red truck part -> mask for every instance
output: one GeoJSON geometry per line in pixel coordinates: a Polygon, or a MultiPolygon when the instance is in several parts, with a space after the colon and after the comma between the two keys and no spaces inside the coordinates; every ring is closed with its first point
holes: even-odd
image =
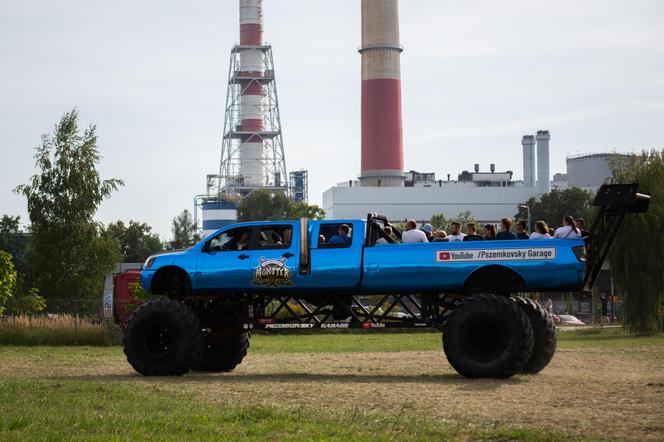
{"type": "Polygon", "coordinates": [[[136,301],[132,293],[132,287],[136,284],[140,284],[140,270],[136,269],[131,269],[115,274],[114,279],[113,315],[114,321],[124,328],[124,326],[129,320],[136,305],[136,301]]]}

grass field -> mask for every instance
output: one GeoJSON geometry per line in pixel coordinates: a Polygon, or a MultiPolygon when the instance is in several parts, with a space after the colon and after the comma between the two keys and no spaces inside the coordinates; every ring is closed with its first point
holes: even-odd
{"type": "Polygon", "coordinates": [[[664,336],[641,338],[626,336],[619,329],[593,333],[561,332],[559,350],[551,365],[537,376],[517,376],[508,380],[469,380],[458,376],[443,358],[439,334],[341,334],[253,336],[250,354],[233,373],[195,373],[177,378],[148,378],[135,374],[117,347],[0,347],[0,440],[34,439],[39,440],[79,439],[224,440],[281,439],[306,440],[334,439],[339,440],[662,440],[664,429],[664,336]]]}

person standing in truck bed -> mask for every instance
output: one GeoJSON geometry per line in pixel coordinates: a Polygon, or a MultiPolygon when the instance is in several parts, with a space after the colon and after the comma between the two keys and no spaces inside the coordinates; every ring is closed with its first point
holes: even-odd
{"type": "Polygon", "coordinates": [[[402,243],[427,243],[429,242],[426,235],[423,231],[417,229],[417,225],[415,221],[411,219],[407,221],[406,226],[406,230],[402,234],[402,243]]]}
{"type": "Polygon", "coordinates": [[[511,231],[512,219],[508,217],[501,218],[501,231],[496,235],[496,239],[501,240],[513,240],[517,239],[517,235],[511,231]]]}
{"type": "Polygon", "coordinates": [[[529,239],[529,235],[526,231],[527,222],[523,220],[519,220],[516,224],[516,233],[517,239],[529,239]]]}
{"type": "Polygon", "coordinates": [[[460,227],[461,227],[459,222],[454,221],[450,225],[450,229],[451,233],[448,236],[450,242],[457,242],[464,241],[464,236],[465,238],[466,234],[460,232],[460,227]]]}

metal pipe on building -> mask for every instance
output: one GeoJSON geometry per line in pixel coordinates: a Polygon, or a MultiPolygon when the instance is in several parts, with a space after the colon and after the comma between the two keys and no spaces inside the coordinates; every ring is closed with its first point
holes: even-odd
{"type": "Polygon", "coordinates": [[[549,148],[550,134],[548,130],[539,130],[536,135],[537,149],[537,193],[541,195],[550,192],[550,175],[549,152],[549,148]]]}
{"type": "Polygon", "coordinates": [[[535,187],[535,137],[532,135],[524,135],[522,139],[523,153],[524,187],[535,187]]]}
{"type": "Polygon", "coordinates": [[[399,33],[398,0],[361,0],[362,22],[362,45],[359,51],[362,57],[361,116],[361,185],[370,187],[387,186],[391,187],[404,186],[403,163],[403,145],[401,99],[400,56],[403,49],[400,44],[399,33]]]}
{"type": "Polygon", "coordinates": [[[240,14],[240,74],[243,79],[240,82],[241,91],[240,106],[240,119],[243,134],[240,139],[240,174],[244,180],[243,186],[261,186],[265,184],[264,149],[263,139],[259,136],[250,132],[261,132],[264,128],[264,91],[259,77],[264,77],[265,65],[262,51],[256,48],[263,45],[263,25],[262,0],[239,0],[240,14]]]}

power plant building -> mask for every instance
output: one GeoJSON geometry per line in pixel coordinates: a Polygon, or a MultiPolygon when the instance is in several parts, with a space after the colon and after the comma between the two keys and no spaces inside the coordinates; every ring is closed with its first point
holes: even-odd
{"type": "Polygon", "coordinates": [[[399,43],[398,0],[362,0],[361,59],[362,78],[361,91],[361,167],[359,179],[341,183],[323,192],[323,206],[327,218],[364,218],[370,211],[385,214],[394,222],[411,218],[427,222],[433,215],[443,213],[448,219],[470,210],[478,221],[496,222],[505,216],[512,216],[518,212],[518,206],[531,198],[550,192],[553,187],[562,188],[573,186],[596,190],[610,175],[603,157],[568,157],[567,174],[556,174],[552,183],[549,157],[551,135],[548,130],[539,130],[533,135],[525,135],[521,140],[523,160],[523,181],[514,181],[512,171],[497,171],[494,164],[483,170],[476,164],[473,172],[462,171],[454,181],[449,175],[445,180],[436,178],[434,172],[404,171],[401,96],[400,55],[403,49],[399,43]]]}

